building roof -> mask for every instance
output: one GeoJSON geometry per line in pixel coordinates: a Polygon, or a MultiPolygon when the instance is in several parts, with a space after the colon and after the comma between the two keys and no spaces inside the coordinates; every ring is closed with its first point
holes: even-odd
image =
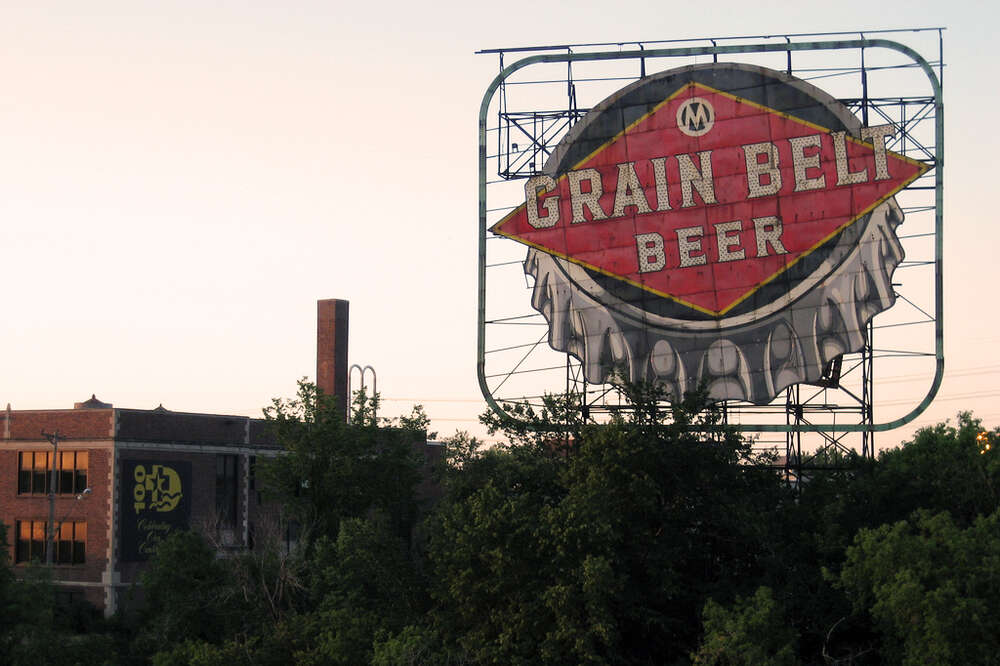
{"type": "Polygon", "coordinates": [[[116,408],[93,397],[89,400],[75,405],[74,409],[34,410],[13,410],[9,407],[0,414],[0,441],[44,441],[43,432],[58,432],[61,440],[108,440],[142,442],[153,442],[198,445],[248,446],[258,448],[278,448],[265,420],[242,416],[214,414],[167,411],[162,405],[153,410],[116,408]]]}

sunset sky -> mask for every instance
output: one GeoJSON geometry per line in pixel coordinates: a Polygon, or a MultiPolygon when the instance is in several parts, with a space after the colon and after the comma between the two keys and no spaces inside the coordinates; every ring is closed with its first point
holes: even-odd
{"type": "MultiPolygon", "coordinates": [[[[879,437],[879,446],[892,445],[922,426],[970,409],[992,426],[1000,423],[1000,341],[996,271],[1000,229],[988,200],[995,192],[998,102],[993,32],[998,10],[973,2],[839,2],[826,5],[761,2],[398,3],[139,1],[38,2],[0,5],[0,402],[16,409],[68,408],[92,395],[121,407],[258,415],[273,397],[292,395],[297,377],[314,376],[316,299],[341,298],[351,301],[350,362],[375,366],[386,417],[423,403],[442,436],[463,428],[481,434],[475,417],[486,408],[476,381],[477,115],[483,92],[497,72],[497,59],[476,50],[529,45],[944,26],[946,137],[945,202],[945,380],[937,401],[913,425],[879,437]]],[[[930,377],[901,376],[874,389],[889,400],[919,398],[930,377]]]]}

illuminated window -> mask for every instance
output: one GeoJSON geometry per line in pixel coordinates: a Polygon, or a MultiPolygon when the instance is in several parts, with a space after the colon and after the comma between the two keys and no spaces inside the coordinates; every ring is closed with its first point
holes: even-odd
{"type": "MultiPolygon", "coordinates": [[[[83,564],[85,560],[87,525],[85,521],[60,522],[56,528],[53,541],[55,545],[55,564],[83,564]]],[[[46,535],[47,521],[18,520],[15,527],[15,563],[24,563],[34,560],[46,562],[46,535]]]]}
{"type": "MultiPolygon", "coordinates": [[[[52,452],[38,451],[40,452],[19,452],[18,494],[48,494],[51,475],[52,452]]],[[[60,494],[80,494],[87,488],[89,455],[87,451],[64,451],[58,453],[56,477],[56,492],[60,494]]]]}

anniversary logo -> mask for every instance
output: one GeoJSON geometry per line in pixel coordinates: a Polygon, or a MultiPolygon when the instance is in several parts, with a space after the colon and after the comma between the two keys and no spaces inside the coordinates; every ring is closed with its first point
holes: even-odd
{"type": "Polygon", "coordinates": [[[145,561],[155,552],[157,544],[174,531],[188,529],[190,517],[190,490],[191,464],[187,462],[171,462],[127,460],[123,462],[122,505],[120,514],[122,561],[145,561]]]}
{"type": "Polygon", "coordinates": [[[829,360],[863,348],[868,321],[894,304],[892,274],[904,255],[895,230],[904,218],[893,197],[929,167],[886,149],[892,125],[864,127],[843,105],[811,84],[760,66],[712,64],[678,69],[645,78],[621,90],[590,111],[565,137],[540,173],[525,182],[525,202],[492,227],[493,232],[530,246],[523,269],[534,278],[532,304],[548,321],[550,346],[579,358],[588,382],[603,383],[614,369],[622,369],[630,379],[662,381],[677,396],[705,381],[712,397],[766,403],[787,385],[818,380],[829,360]]]}

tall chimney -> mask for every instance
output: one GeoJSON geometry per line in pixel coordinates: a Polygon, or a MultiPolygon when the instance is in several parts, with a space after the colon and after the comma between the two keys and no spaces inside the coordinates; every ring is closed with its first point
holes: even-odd
{"type": "Polygon", "coordinates": [[[348,373],[349,301],[337,299],[326,299],[317,301],[317,358],[316,381],[317,386],[324,394],[336,396],[341,416],[346,419],[348,404],[350,400],[348,393],[348,373]]]}

